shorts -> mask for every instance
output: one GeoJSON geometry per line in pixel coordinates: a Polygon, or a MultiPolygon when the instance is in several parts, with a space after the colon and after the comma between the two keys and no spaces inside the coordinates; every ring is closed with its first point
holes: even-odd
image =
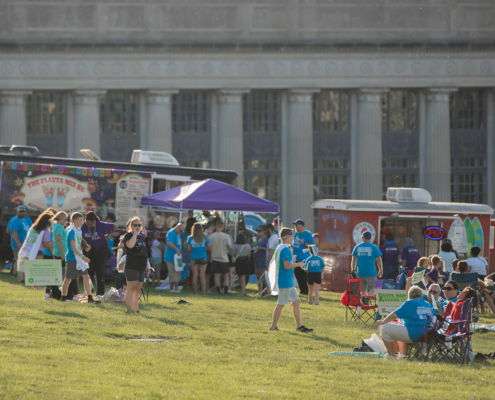
{"type": "Polygon", "coordinates": [[[126,278],[127,282],[132,282],[137,281],[141,283],[143,283],[144,282],[145,272],[143,271],[132,270],[128,269],[124,269],[124,271],[126,278]]]}
{"type": "Polygon", "coordinates": [[[234,264],[233,259],[231,254],[228,255],[228,256],[230,267],[234,267],[234,264]]]}
{"type": "Polygon", "coordinates": [[[43,257],[44,255],[42,250],[40,250],[37,252],[37,256],[35,257],[43,257]]]}
{"type": "Polygon", "coordinates": [[[161,258],[159,257],[152,257],[151,259],[151,263],[155,265],[158,265],[162,263],[161,258]]]}
{"type": "Polygon", "coordinates": [[[208,264],[208,259],[206,258],[200,258],[196,259],[190,259],[190,262],[191,264],[206,265],[208,264]]]}
{"type": "Polygon", "coordinates": [[[478,273],[478,277],[481,281],[485,281],[483,280],[485,279],[487,275],[483,275],[478,273]]]}
{"type": "Polygon", "coordinates": [[[169,282],[170,283],[177,283],[180,281],[181,273],[180,271],[175,271],[175,264],[171,262],[166,262],[168,272],[169,282]]]}
{"type": "Polygon", "coordinates": [[[310,285],[317,284],[321,284],[322,280],[322,273],[320,272],[308,272],[307,277],[307,284],[310,285]]]}
{"type": "Polygon", "coordinates": [[[281,305],[286,306],[289,302],[289,301],[293,303],[300,299],[299,298],[299,297],[295,288],[296,287],[292,287],[288,288],[279,288],[279,292],[278,296],[277,305],[281,305]]]}
{"type": "Polygon", "coordinates": [[[230,265],[227,261],[227,263],[216,261],[212,261],[211,264],[212,273],[217,274],[228,274],[230,271],[230,265]]]}
{"type": "Polygon", "coordinates": [[[254,262],[254,268],[257,269],[261,269],[265,270],[266,268],[266,260],[263,258],[253,258],[254,262]]]}
{"type": "Polygon", "coordinates": [[[242,257],[244,258],[237,258],[235,262],[235,270],[237,275],[240,276],[249,275],[249,261],[247,257],[242,257]]]}
{"type": "Polygon", "coordinates": [[[13,250],[14,258],[13,257],[13,262],[17,261],[19,253],[19,250],[13,250]]]}
{"type": "Polygon", "coordinates": [[[77,269],[77,262],[75,261],[66,261],[66,278],[69,279],[75,279],[78,275],[80,276],[89,275],[88,270],[82,271],[77,269]]]}
{"type": "Polygon", "coordinates": [[[413,343],[409,336],[407,328],[406,326],[391,323],[387,323],[382,326],[381,336],[383,340],[389,342],[393,342],[394,339],[401,342],[408,343],[413,343]]]}
{"type": "Polygon", "coordinates": [[[361,292],[372,290],[376,289],[375,288],[375,282],[377,278],[376,276],[372,277],[361,277],[361,292]]]}

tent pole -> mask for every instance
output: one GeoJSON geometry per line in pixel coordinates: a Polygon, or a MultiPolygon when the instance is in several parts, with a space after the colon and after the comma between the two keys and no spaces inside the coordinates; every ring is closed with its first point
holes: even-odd
{"type": "Polygon", "coordinates": [[[238,224],[239,213],[237,211],[235,214],[235,218],[234,233],[234,237],[237,238],[238,232],[237,234],[238,224]]]}
{"type": "Polygon", "coordinates": [[[182,214],[183,210],[182,212],[183,201],[181,201],[181,209],[179,219],[179,223],[182,223],[182,214]]]}

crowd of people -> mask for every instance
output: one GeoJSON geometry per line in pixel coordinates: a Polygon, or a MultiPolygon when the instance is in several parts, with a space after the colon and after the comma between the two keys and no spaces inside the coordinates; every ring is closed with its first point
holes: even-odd
{"type": "Polygon", "coordinates": [[[88,303],[98,303],[105,292],[105,265],[115,249],[119,249],[117,278],[126,288],[126,305],[128,313],[139,313],[139,294],[144,282],[145,274],[149,274],[153,285],[160,285],[162,278],[167,278],[170,292],[178,293],[182,275],[176,261],[189,263],[191,274],[191,285],[195,295],[200,290],[203,295],[210,293],[210,280],[216,293],[228,295],[232,293],[235,270],[240,285],[239,296],[246,296],[246,286],[250,275],[255,275],[258,280],[258,295],[263,296],[270,292],[268,284],[268,271],[270,260],[275,259],[281,242],[292,247],[278,253],[280,290],[271,330],[276,330],[282,308],[291,300],[298,331],[311,332],[300,323],[299,297],[294,286],[294,273],[301,294],[308,295],[308,303],[319,305],[319,289],[325,262],[317,255],[318,235],[305,230],[305,222],[299,219],[293,222],[294,230],[287,228],[280,230],[284,235],[281,240],[276,228],[279,224],[277,219],[256,229],[256,236],[248,238],[244,233],[239,233],[235,239],[230,233],[225,233],[225,224],[219,217],[203,225],[191,217],[184,223],[180,222],[167,232],[155,231],[149,237],[142,221],[137,216],[129,219],[123,236],[115,223],[115,215],[109,213],[103,222],[93,210],[83,214],[76,212],[69,216],[65,212],[49,209],[39,215],[34,224],[26,214],[27,208],[22,205],[17,208],[17,215],[11,218],[8,225],[14,257],[13,274],[20,282],[24,281],[22,262],[29,259],[52,259],[61,260],[63,279],[61,290],[56,286],[46,286],[44,300],[54,298],[63,301],[71,300],[80,293],[78,283],[81,278],[88,303]]]}
{"type": "Polygon", "coordinates": [[[419,341],[428,318],[438,313],[442,317],[458,318],[463,302],[471,298],[474,309],[484,312],[486,303],[495,314],[494,296],[495,298],[495,288],[492,276],[488,276],[489,266],[485,259],[480,256],[481,250],[479,246],[471,246],[469,258],[461,261],[450,240],[446,239],[441,246],[441,252],[423,258],[410,237],[406,238],[404,247],[401,253],[391,233],[386,233],[386,241],[380,248],[372,243],[372,233],[367,231],[362,234],[362,242],[353,248],[351,266],[351,274],[361,279],[361,296],[374,295],[376,279],[399,281],[404,274],[407,300],[399,309],[376,322],[390,358],[405,357],[407,344],[419,341]],[[461,291],[456,274],[473,273],[477,281],[476,290],[468,286],[461,291]],[[412,284],[414,272],[424,271],[426,295],[421,288],[412,284]]]}

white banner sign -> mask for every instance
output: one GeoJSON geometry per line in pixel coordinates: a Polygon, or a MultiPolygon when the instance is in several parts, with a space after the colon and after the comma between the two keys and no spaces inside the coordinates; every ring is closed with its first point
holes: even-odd
{"type": "Polygon", "coordinates": [[[28,208],[40,211],[43,211],[48,208],[52,207],[60,211],[64,211],[70,213],[78,211],[85,212],[87,207],[85,203],[91,196],[88,188],[88,184],[80,181],[70,176],[53,174],[48,174],[35,177],[35,178],[26,177],[21,191],[25,194],[25,203],[28,208]]]}
{"type": "Polygon", "coordinates": [[[379,313],[382,318],[386,317],[389,313],[393,312],[399,308],[407,299],[407,295],[405,290],[390,290],[376,289],[375,292],[379,313]]]}

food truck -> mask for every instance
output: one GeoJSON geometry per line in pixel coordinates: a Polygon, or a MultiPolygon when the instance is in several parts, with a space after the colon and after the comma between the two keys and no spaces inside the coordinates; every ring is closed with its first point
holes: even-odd
{"type": "Polygon", "coordinates": [[[491,216],[494,211],[489,205],[461,203],[432,202],[430,194],[425,189],[397,188],[389,188],[387,192],[387,201],[347,200],[318,200],[312,204],[312,208],[319,209],[319,254],[325,261],[326,266],[322,283],[322,290],[342,292],[346,290],[346,283],[351,267],[351,254],[355,246],[362,241],[361,236],[364,231],[372,232],[372,242],[380,247],[385,243],[385,235],[392,232],[394,240],[402,253],[406,237],[411,239],[422,257],[438,253],[442,242],[447,238],[452,240],[453,247],[461,258],[469,258],[471,247],[475,245],[481,247],[483,257],[490,263],[490,253],[494,247],[494,237],[495,221],[491,222],[491,216]]]}
{"type": "Polygon", "coordinates": [[[141,208],[140,203],[143,196],[165,190],[191,182],[212,178],[230,184],[236,185],[237,172],[232,171],[183,167],[168,153],[134,150],[132,162],[117,162],[101,160],[89,150],[81,150],[88,159],[74,159],[38,156],[38,148],[27,146],[0,146],[0,260],[11,260],[10,236],[5,232],[9,219],[16,214],[17,207],[22,204],[28,208],[27,216],[34,220],[44,210],[51,208],[68,213],[94,211],[103,221],[108,213],[115,214],[117,226],[123,227],[131,216],[138,216],[145,222],[147,230],[170,229],[178,220],[179,216],[141,208]]]}

